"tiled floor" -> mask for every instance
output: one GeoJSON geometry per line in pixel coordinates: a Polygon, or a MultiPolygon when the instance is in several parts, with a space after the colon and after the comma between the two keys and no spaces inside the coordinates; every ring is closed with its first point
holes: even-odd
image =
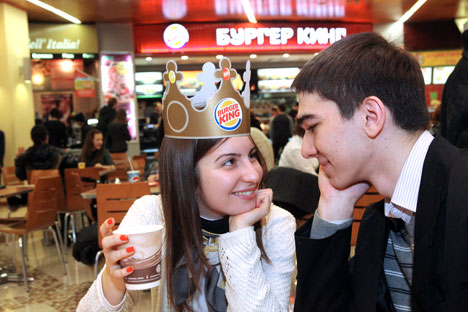
{"type": "MultiPolygon", "coordinates": [[[[33,232],[28,241],[28,274],[36,279],[30,283],[30,292],[26,293],[24,283],[10,283],[0,284],[0,312],[53,312],[57,311],[61,312],[74,311],[80,299],[87,291],[93,280],[93,268],[76,261],[72,256],[71,246],[67,248],[68,263],[66,265],[68,274],[64,275],[55,245],[48,245],[43,243],[43,232],[33,232]]],[[[11,242],[7,247],[0,234],[0,268],[11,264],[11,242]]],[[[150,311],[150,300],[149,293],[142,293],[138,306],[132,311],[150,311]]],[[[21,273],[21,258],[18,247],[16,247],[16,271],[21,273]]],[[[7,216],[7,208],[4,203],[0,201],[0,218],[7,216]]],[[[12,216],[20,216],[25,214],[26,209],[19,209],[12,216]]]]}

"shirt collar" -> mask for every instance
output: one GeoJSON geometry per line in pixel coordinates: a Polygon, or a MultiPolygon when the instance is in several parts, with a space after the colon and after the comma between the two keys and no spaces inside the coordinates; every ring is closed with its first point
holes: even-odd
{"type": "Polygon", "coordinates": [[[434,138],[426,129],[419,137],[415,143],[408,157],[405,162],[396,184],[395,189],[390,202],[385,202],[385,214],[387,217],[400,218],[407,223],[409,223],[412,216],[416,213],[419,190],[421,182],[422,172],[425,158],[429,147],[434,138]]]}

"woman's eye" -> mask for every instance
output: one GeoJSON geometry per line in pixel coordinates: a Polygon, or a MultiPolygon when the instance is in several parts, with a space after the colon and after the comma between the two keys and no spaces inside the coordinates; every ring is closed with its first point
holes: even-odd
{"type": "Polygon", "coordinates": [[[234,163],[234,159],[230,159],[226,161],[222,164],[225,166],[232,166],[234,163]]]}

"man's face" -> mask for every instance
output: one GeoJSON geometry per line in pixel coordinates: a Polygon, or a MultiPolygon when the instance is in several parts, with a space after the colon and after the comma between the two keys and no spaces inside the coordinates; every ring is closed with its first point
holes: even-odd
{"type": "Polygon", "coordinates": [[[352,118],[348,120],[342,117],[338,107],[335,102],[329,100],[325,100],[316,94],[304,93],[299,93],[299,102],[298,119],[305,131],[305,133],[302,144],[302,156],[306,158],[316,157],[320,163],[320,170],[323,170],[329,178],[331,183],[335,188],[342,189],[363,180],[362,171],[366,159],[365,140],[366,138],[360,130],[361,115],[357,111],[352,118]]]}

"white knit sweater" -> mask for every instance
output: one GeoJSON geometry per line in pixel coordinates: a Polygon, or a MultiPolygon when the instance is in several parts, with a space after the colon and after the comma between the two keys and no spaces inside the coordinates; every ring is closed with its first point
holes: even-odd
{"type": "MultiPolygon", "coordinates": [[[[250,227],[220,235],[219,240],[219,255],[222,270],[225,276],[226,286],[225,292],[228,304],[228,311],[237,312],[257,311],[262,312],[288,311],[291,280],[294,271],[295,253],[294,233],[296,226],[293,216],[288,212],[276,206],[272,205],[270,212],[266,217],[263,229],[263,242],[266,253],[272,263],[269,264],[261,258],[259,249],[256,243],[254,229],[250,227]]],[[[143,197],[135,201],[120,225],[121,228],[137,226],[143,224],[164,224],[160,197],[152,195],[143,197]]],[[[134,291],[127,291],[121,303],[116,306],[111,306],[104,297],[102,291],[101,272],[79,304],[77,311],[131,311],[137,297],[134,291]]],[[[166,287],[164,281],[164,270],[161,284],[162,288],[159,297],[162,301],[157,304],[158,308],[153,307],[153,311],[170,311],[167,305],[166,287]]]]}

